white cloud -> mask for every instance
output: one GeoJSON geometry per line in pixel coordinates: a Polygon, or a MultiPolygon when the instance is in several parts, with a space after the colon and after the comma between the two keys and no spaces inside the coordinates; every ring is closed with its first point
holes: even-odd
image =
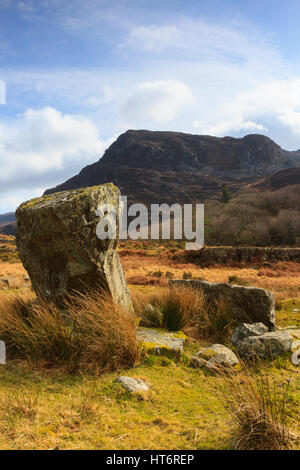
{"type": "Polygon", "coordinates": [[[142,50],[160,52],[173,44],[178,38],[178,28],[175,26],[167,26],[156,27],[158,26],[140,26],[132,28],[129,33],[124,42],[120,44],[120,48],[125,49],[129,48],[133,48],[142,50]]]}
{"type": "Polygon", "coordinates": [[[206,125],[198,121],[194,121],[193,126],[199,133],[209,135],[219,136],[223,136],[230,132],[249,131],[258,131],[260,132],[267,131],[267,128],[260,124],[250,121],[245,121],[241,118],[242,119],[236,119],[232,121],[223,121],[219,122],[215,125],[206,125]]]}
{"type": "Polygon", "coordinates": [[[123,41],[119,45],[121,49],[126,49],[134,53],[140,50],[155,54],[164,52],[168,58],[177,58],[181,56],[186,60],[202,61],[207,58],[210,62],[218,60],[222,62],[226,61],[263,62],[268,63],[270,60],[280,62],[280,57],[277,49],[267,35],[260,32],[247,23],[230,21],[220,24],[199,18],[193,19],[186,16],[175,20],[171,19],[169,24],[132,27],[123,41]]]}
{"type": "Polygon", "coordinates": [[[96,161],[104,150],[104,145],[100,140],[96,126],[89,120],[81,116],[64,115],[53,108],[48,107],[38,110],[29,109],[12,122],[3,124],[0,123],[0,164],[1,168],[0,179],[0,193],[14,189],[18,191],[30,187],[32,193],[38,188],[47,186],[49,184],[58,183],[59,179],[63,179],[67,176],[73,176],[73,172],[78,171],[85,165],[96,161]]]}
{"type": "Polygon", "coordinates": [[[136,90],[130,95],[122,110],[124,118],[136,122],[149,120],[158,123],[166,123],[175,118],[180,111],[193,102],[193,95],[191,89],[181,81],[171,79],[164,81],[146,82],[138,86],[136,90]]]}
{"type": "Polygon", "coordinates": [[[300,135],[300,112],[293,111],[291,108],[290,110],[286,110],[285,113],[280,115],[279,117],[279,121],[290,128],[294,134],[299,135],[300,135]]]}

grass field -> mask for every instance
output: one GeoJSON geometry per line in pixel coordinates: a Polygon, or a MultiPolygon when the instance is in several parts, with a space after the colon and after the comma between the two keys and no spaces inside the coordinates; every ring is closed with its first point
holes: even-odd
{"type": "MultiPolygon", "coordinates": [[[[13,360],[0,367],[0,449],[231,449],[232,415],[224,406],[215,390],[223,386],[225,380],[220,376],[213,376],[202,370],[194,369],[188,366],[189,356],[208,342],[191,340],[181,360],[173,360],[163,357],[143,356],[137,366],[128,370],[105,373],[99,376],[83,373],[70,374],[62,367],[13,360]],[[113,381],[121,374],[141,378],[151,385],[148,396],[131,395],[113,381]]],[[[277,300],[277,318],[279,326],[300,325],[300,266],[291,263],[255,268],[246,266],[233,268],[218,266],[202,269],[194,265],[180,262],[175,256],[182,251],[180,246],[147,246],[123,244],[118,248],[132,292],[146,298],[164,289],[171,277],[181,278],[185,275],[217,282],[228,281],[229,276],[236,276],[238,282],[267,288],[275,292],[277,300]]],[[[291,429],[295,436],[300,435],[299,417],[300,413],[300,380],[299,367],[293,366],[288,355],[272,363],[265,363],[265,371],[278,381],[277,390],[290,380],[290,388],[286,405],[286,414],[291,429]]],[[[26,272],[13,253],[10,259],[0,262],[0,301],[11,294],[18,295],[28,294],[34,296],[29,283],[25,280],[26,272]]],[[[293,448],[300,448],[300,441],[296,436],[291,443],[293,448]]],[[[238,379],[241,383],[246,380],[245,371],[240,371],[238,379]]]]}

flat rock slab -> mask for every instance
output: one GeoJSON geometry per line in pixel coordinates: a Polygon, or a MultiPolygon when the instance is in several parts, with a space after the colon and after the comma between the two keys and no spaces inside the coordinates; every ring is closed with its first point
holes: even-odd
{"type": "Polygon", "coordinates": [[[258,336],[251,336],[244,339],[239,343],[238,348],[238,352],[241,357],[250,358],[255,358],[256,357],[264,359],[270,358],[274,358],[285,353],[286,352],[291,351],[293,340],[292,336],[288,332],[284,331],[279,331],[275,332],[271,332],[258,336]]]}
{"type": "Polygon", "coordinates": [[[110,295],[114,301],[132,311],[132,305],[129,290],[118,255],[116,251],[118,230],[117,223],[115,239],[98,239],[99,228],[108,219],[103,211],[99,213],[99,208],[109,204],[118,214],[120,190],[110,183],[93,187],[61,192],[41,197],[24,203],[16,210],[16,216],[18,221],[17,244],[21,260],[29,275],[34,289],[38,295],[48,301],[52,301],[60,307],[67,295],[77,291],[83,293],[90,289],[101,289],[110,295]]]}
{"type": "Polygon", "coordinates": [[[183,350],[186,339],[182,333],[182,337],[177,333],[166,332],[159,330],[148,328],[138,328],[137,336],[138,340],[142,342],[147,352],[152,354],[163,355],[179,356],[183,350]]]}
{"type": "Polygon", "coordinates": [[[205,367],[209,369],[218,369],[218,367],[233,367],[239,364],[239,360],[233,351],[223,345],[215,344],[208,347],[200,349],[196,354],[192,356],[190,364],[191,366],[196,368],[200,367],[205,367]]]}
{"type": "Polygon", "coordinates": [[[263,289],[255,287],[247,287],[234,285],[223,283],[214,283],[198,280],[169,280],[170,286],[198,289],[202,290],[209,306],[216,306],[219,301],[224,302],[230,309],[234,318],[240,322],[253,323],[262,322],[271,331],[275,330],[275,298],[273,293],[263,289]]]}
{"type": "Polygon", "coordinates": [[[128,377],[129,376],[120,376],[116,381],[116,382],[121,384],[126,390],[132,393],[141,392],[145,392],[149,390],[149,387],[146,383],[146,382],[141,379],[128,377]]]}

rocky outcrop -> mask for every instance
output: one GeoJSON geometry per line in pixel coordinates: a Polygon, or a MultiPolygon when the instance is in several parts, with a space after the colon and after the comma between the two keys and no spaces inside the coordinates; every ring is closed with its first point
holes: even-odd
{"type": "Polygon", "coordinates": [[[213,283],[197,280],[169,280],[169,286],[199,289],[203,291],[204,295],[209,307],[212,308],[219,302],[223,302],[230,311],[234,320],[241,322],[252,323],[261,322],[271,330],[275,329],[275,296],[270,292],[261,288],[238,286],[220,283],[213,283]]]}
{"type": "Polygon", "coordinates": [[[239,361],[237,357],[233,351],[223,345],[215,344],[208,347],[199,350],[196,354],[192,356],[190,364],[194,368],[203,367],[210,369],[217,369],[221,367],[233,367],[238,365],[239,361]]]}
{"type": "Polygon", "coordinates": [[[111,184],[90,188],[63,192],[35,199],[22,204],[16,212],[18,224],[17,244],[22,262],[30,277],[36,293],[45,299],[53,301],[60,306],[63,302],[65,295],[75,291],[84,292],[88,289],[101,288],[110,294],[113,300],[131,310],[132,306],[129,292],[123,270],[116,252],[117,239],[100,240],[96,235],[97,225],[101,219],[97,214],[97,210],[100,204],[112,204],[118,213],[118,204],[119,192],[118,188],[111,184]]]}
{"type": "Polygon", "coordinates": [[[288,333],[284,331],[277,331],[275,332],[271,332],[258,336],[250,336],[242,340],[238,345],[238,353],[241,357],[246,358],[255,358],[257,357],[263,359],[274,358],[287,352],[291,351],[293,340],[292,336],[288,333]]]}
{"type": "Polygon", "coordinates": [[[258,336],[268,332],[268,328],[262,323],[255,323],[251,324],[243,323],[243,324],[239,326],[232,332],[231,339],[233,343],[233,344],[238,345],[243,339],[248,337],[251,336],[258,336]]]}

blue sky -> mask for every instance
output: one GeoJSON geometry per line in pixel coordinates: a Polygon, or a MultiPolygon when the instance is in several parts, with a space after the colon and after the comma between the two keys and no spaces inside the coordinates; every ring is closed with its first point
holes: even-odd
{"type": "Polygon", "coordinates": [[[12,210],[23,200],[40,195],[46,188],[57,184],[74,175],[84,166],[99,159],[109,144],[121,133],[130,128],[179,131],[201,134],[243,136],[250,133],[264,133],[288,149],[300,149],[300,0],[238,0],[182,1],[110,0],[0,0],[0,81],[0,102],[3,97],[3,82],[6,87],[6,104],[0,104],[0,212],[12,210]]]}

